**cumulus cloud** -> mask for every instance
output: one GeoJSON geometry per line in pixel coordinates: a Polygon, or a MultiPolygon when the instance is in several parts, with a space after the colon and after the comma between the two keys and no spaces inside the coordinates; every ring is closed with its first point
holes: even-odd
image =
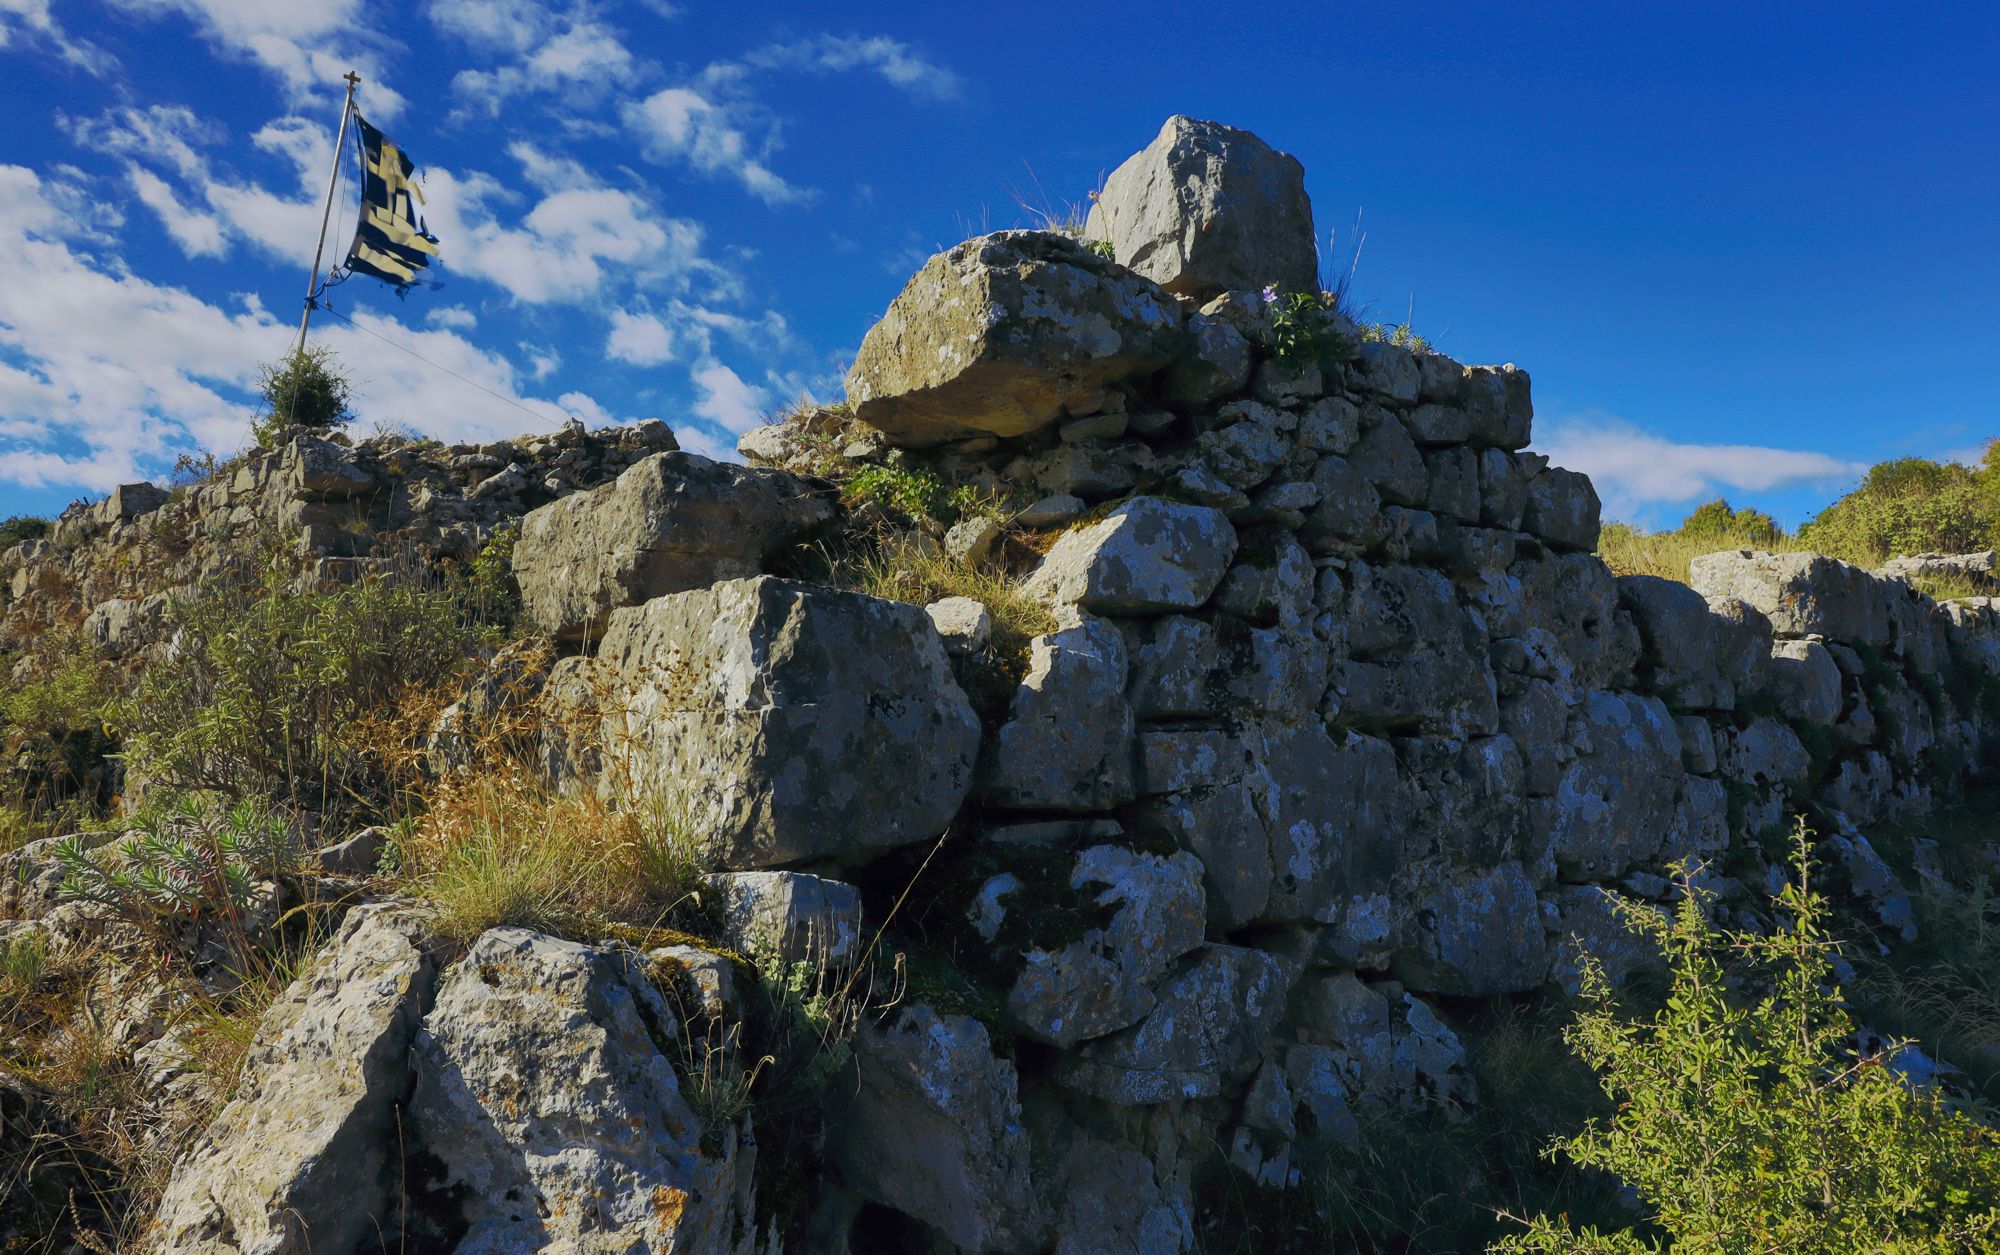
{"type": "MultiPolygon", "coordinates": [[[[492,282],[522,303],[579,302],[596,298],[613,278],[642,290],[686,293],[698,284],[711,295],[732,296],[741,286],[732,272],[703,256],[704,231],[692,220],[660,215],[652,197],[608,185],[575,161],[520,142],[507,148],[533,188],[546,193],[516,219],[520,191],[481,171],[426,167],[420,180],[427,193],[426,218],[442,243],[443,262],[454,272],[492,282]]],[[[206,141],[202,125],[187,110],[111,110],[99,118],[64,123],[74,138],[101,151],[133,159],[127,175],[136,197],[154,213],[182,251],[191,258],[221,256],[232,241],[246,242],[280,265],[294,266],[318,235],[333,141],[326,128],[294,115],[273,120],[251,135],[253,147],[277,158],[291,175],[276,189],[222,169],[196,146],[206,141]],[[177,185],[135,164],[140,157],[150,157],[177,185]]],[[[338,201],[328,261],[337,260],[354,222],[350,188],[338,201]]]]}
{"type": "Polygon", "coordinates": [[[478,323],[477,315],[463,306],[447,305],[432,309],[425,316],[426,322],[432,325],[453,330],[470,330],[476,327],[478,323]]]}
{"type": "MultiPolygon", "coordinates": [[[[55,186],[25,167],[0,164],[0,257],[8,258],[5,284],[0,282],[0,481],[27,487],[72,485],[94,492],[161,472],[177,452],[240,448],[254,412],[252,397],[259,362],[282,353],[293,331],[250,296],[237,296],[231,310],[133,274],[120,258],[100,256],[102,239],[92,236],[88,255],[75,247],[80,225],[64,209],[55,186]]],[[[558,424],[566,414],[597,405],[582,393],[549,401],[522,393],[513,364],[447,330],[423,330],[389,317],[357,311],[358,328],[326,319],[315,334],[341,357],[355,379],[357,415],[364,426],[377,421],[402,422],[445,440],[489,439],[558,424]],[[506,398],[491,397],[383,343],[376,335],[394,341],[506,398]]]]}
{"type": "Polygon", "coordinates": [[[808,199],[812,193],[787,181],[766,163],[776,146],[775,129],[764,124],[762,138],[753,140],[748,132],[759,125],[754,116],[760,111],[744,102],[716,101],[689,87],[671,87],[628,105],[623,114],[628,125],[641,139],[650,158],[663,163],[681,159],[704,175],[734,177],[752,194],[773,206],[808,199]]]}
{"type": "Polygon", "coordinates": [[[372,118],[387,120],[399,114],[406,101],[384,81],[384,40],[363,12],[363,0],[316,0],[312,4],[287,0],[111,0],[130,13],[154,18],[177,17],[188,19],[212,46],[265,68],[283,84],[293,104],[322,103],[332,113],[344,74],[352,69],[362,74],[367,111],[372,118]]]}
{"type": "Polygon", "coordinates": [[[738,59],[712,62],[690,80],[657,91],[623,109],[625,125],[640,139],[649,158],[663,164],[682,162],[706,176],[733,179],[771,206],[812,200],[817,190],[794,184],[776,171],[771,162],[780,145],[781,121],[756,99],[753,80],[757,74],[782,71],[819,73],[872,72],[915,98],[930,101],[952,100],[962,94],[962,79],[909,46],[889,37],[822,36],[766,45],[738,59]]]}
{"type": "Polygon", "coordinates": [[[732,368],[714,359],[708,359],[697,365],[690,377],[700,392],[693,408],[696,415],[735,435],[739,435],[763,423],[771,399],[765,389],[748,383],[732,368]]]}
{"type": "Polygon", "coordinates": [[[621,309],[613,311],[605,351],[607,357],[634,365],[645,366],[662,364],[674,356],[674,336],[665,323],[650,313],[632,313],[621,309]]]}
{"type": "Polygon", "coordinates": [[[509,59],[489,69],[465,69],[454,76],[451,87],[461,106],[455,117],[469,113],[495,117],[509,98],[526,93],[560,94],[566,107],[595,104],[615,89],[634,83],[642,71],[639,61],[628,51],[623,33],[578,9],[562,14],[540,5],[452,0],[432,6],[431,18],[440,29],[463,40],[475,50],[501,55],[509,59]]]}
{"type": "Polygon", "coordinates": [[[1678,443],[1647,432],[1622,420],[1584,417],[1543,422],[1537,447],[1556,464],[1588,474],[1603,499],[1607,517],[1627,519],[1650,517],[1655,507],[1695,504],[1730,490],[1755,492],[1794,487],[1837,486],[1864,474],[1868,466],[1820,453],[1750,445],[1678,443]]]}

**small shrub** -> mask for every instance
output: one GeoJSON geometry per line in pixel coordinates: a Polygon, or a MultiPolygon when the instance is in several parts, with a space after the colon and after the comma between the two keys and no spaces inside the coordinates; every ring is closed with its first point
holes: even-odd
{"type": "Polygon", "coordinates": [[[331,350],[322,346],[308,345],[277,361],[260,366],[259,389],[265,412],[253,425],[253,437],[259,446],[267,445],[278,431],[293,426],[329,430],[345,426],[353,419],[351,382],[331,350]]]}
{"type": "MultiPolygon", "coordinates": [[[[1584,1007],[1567,1036],[1571,1045],[1596,1071],[1619,1112],[1556,1144],[1555,1150],[1575,1163],[1616,1173],[1633,1188],[1679,1252],[1932,1252],[1991,1250],[2000,1239],[2000,1136],[1947,1105],[1941,1094],[1912,1087],[1880,1058],[1847,1053],[1853,1028],[1834,985],[1827,901],[1811,888],[1805,829],[1799,826],[1794,861],[1797,878],[1778,898],[1778,924],[1768,935],[1717,929],[1704,916],[1709,898],[1684,867],[1681,902],[1671,916],[1630,909],[1627,924],[1658,942],[1670,961],[1666,1005],[1651,1017],[1628,1021],[1617,1014],[1603,968],[1586,960],[1584,1007]]],[[[1574,1230],[1566,1217],[1540,1216],[1492,1249],[1507,1252],[1644,1252],[1670,1248],[1629,1231],[1574,1230]]]]}
{"type": "Polygon", "coordinates": [[[857,473],[844,485],[844,495],[851,502],[872,501],[907,519],[913,520],[929,518],[948,522],[955,516],[950,499],[950,491],[938,476],[928,471],[897,466],[868,466],[857,473]]]}
{"type": "Polygon", "coordinates": [[[1431,348],[1429,340],[1414,331],[1411,323],[1406,321],[1399,324],[1374,323],[1363,328],[1361,340],[1365,343],[1384,343],[1409,349],[1413,352],[1425,352],[1431,348]]]}
{"type": "Polygon", "coordinates": [[[14,515],[0,521],[0,552],[5,550],[20,542],[44,538],[51,532],[54,523],[44,516],[14,515]]]}
{"type": "Polygon", "coordinates": [[[1266,304],[1270,330],[1270,348],[1274,356],[1287,362],[1302,365],[1345,361],[1354,358],[1354,347],[1341,332],[1337,307],[1340,298],[1332,292],[1300,293],[1279,293],[1274,283],[1263,289],[1262,298],[1266,304]]]}
{"type": "Polygon", "coordinates": [[[176,922],[216,918],[234,924],[250,904],[257,883],[295,871],[302,841],[288,818],[248,798],[222,811],[188,798],[170,818],[150,820],[137,834],[92,850],[78,835],[64,838],[53,851],[65,874],[58,891],[65,899],[94,902],[152,931],[162,932],[176,922]]]}
{"type": "Polygon", "coordinates": [[[456,679],[476,656],[497,642],[497,630],[479,620],[462,589],[409,573],[371,575],[350,586],[294,587],[275,564],[256,586],[221,581],[172,603],[169,614],[179,642],[173,654],[149,667],[134,698],[122,704],[118,721],[131,759],[149,779],[186,791],[214,790],[232,797],[263,796],[313,808],[380,808],[392,785],[356,741],[369,713],[396,708],[412,690],[436,689],[456,679]]]}

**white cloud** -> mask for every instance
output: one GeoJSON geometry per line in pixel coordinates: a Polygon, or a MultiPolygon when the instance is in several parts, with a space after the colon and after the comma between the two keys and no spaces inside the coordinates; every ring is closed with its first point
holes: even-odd
{"type": "Polygon", "coordinates": [[[478,318],[473,312],[462,306],[454,305],[446,305],[430,310],[426,315],[426,322],[432,325],[452,330],[472,330],[478,325],[478,318]]]}
{"type": "Polygon", "coordinates": [[[676,439],[682,449],[714,460],[736,462],[741,460],[736,450],[734,436],[718,435],[705,427],[692,424],[684,424],[675,428],[676,439]]]}
{"type": "MultiPolygon", "coordinates": [[[[686,292],[698,281],[711,293],[730,296],[741,288],[734,274],[702,256],[703,230],[694,221],[660,215],[651,198],[607,185],[576,162],[518,142],[507,149],[536,188],[548,192],[514,225],[501,216],[520,200],[518,192],[482,172],[429,167],[422,174],[427,222],[441,240],[442,261],[450,270],[494,283],[523,303],[578,302],[594,298],[615,278],[640,290],[686,292]]],[[[277,190],[216,170],[188,144],[159,151],[161,161],[185,175],[179,188],[135,167],[130,178],[139,199],[157,214],[182,251],[192,257],[221,255],[230,240],[246,241],[283,266],[297,266],[317,237],[324,210],[324,180],[332,159],[332,136],[306,119],[290,115],[265,124],[251,142],[292,170],[289,185],[277,190]]],[[[185,139],[197,128],[180,113],[114,111],[92,122],[70,124],[73,135],[107,151],[135,155],[154,151],[145,141],[150,130],[185,139]]],[[[351,182],[337,199],[326,264],[340,260],[354,223],[351,182]]]]}
{"type": "Polygon", "coordinates": [[[544,379],[560,367],[562,360],[560,353],[552,348],[541,348],[524,342],[518,346],[527,357],[531,376],[534,380],[539,381],[544,379]]]}
{"type": "Polygon", "coordinates": [[[452,90],[463,102],[462,112],[495,117],[509,98],[525,93],[560,93],[566,106],[594,104],[612,91],[637,81],[641,69],[618,30],[594,21],[571,19],[567,28],[555,32],[546,14],[539,14],[539,27],[510,23],[506,41],[521,40],[519,46],[509,48],[519,59],[488,70],[466,69],[452,77],[452,90]]]}
{"type": "Polygon", "coordinates": [[[154,164],[164,163],[185,177],[200,175],[207,162],[197,151],[224,137],[185,106],[155,105],[142,109],[130,106],[113,107],[94,119],[74,117],[59,110],[55,116],[57,124],[78,145],[106,154],[154,164]]]}
{"type": "Polygon", "coordinates": [[[148,17],[177,16],[189,19],[211,44],[266,68],[283,83],[293,104],[324,104],[330,117],[335,111],[342,75],[351,70],[361,73],[366,110],[371,118],[389,120],[401,112],[405,99],[384,82],[382,54],[385,42],[364,13],[362,0],[112,0],[119,8],[148,17]]]}
{"type": "Polygon", "coordinates": [[[658,365],[671,359],[674,354],[674,337],[669,328],[657,317],[648,313],[635,314],[621,309],[611,313],[611,329],[606,342],[605,352],[607,357],[638,366],[658,365]]]}
{"type": "Polygon", "coordinates": [[[226,228],[216,217],[184,205],[167,183],[151,172],[132,165],[126,173],[137,198],[155,213],[183,253],[191,258],[220,257],[228,251],[226,228]]]}
{"type": "Polygon", "coordinates": [[[829,72],[868,70],[915,97],[928,100],[952,100],[963,92],[963,82],[957,74],[931,61],[902,42],[885,36],[863,37],[822,35],[807,40],[769,45],[744,57],[746,63],[760,68],[799,69],[829,72]]]}
{"type": "Polygon", "coordinates": [[[754,124],[754,111],[744,104],[719,103],[690,88],[673,86],[625,107],[624,114],[628,126],[638,133],[650,157],[665,163],[680,158],[705,175],[734,177],[755,196],[773,205],[808,199],[812,193],[785,180],[765,163],[776,143],[769,130],[763,142],[751,141],[747,129],[754,124]]]}
{"type": "Polygon", "coordinates": [[[696,414],[733,434],[740,434],[762,424],[770,403],[769,394],[763,388],[747,383],[733,369],[712,358],[699,363],[690,375],[700,394],[693,407],[696,414]]]}
{"type": "MultiPolygon", "coordinates": [[[[161,472],[177,451],[238,449],[248,433],[258,363],[284,352],[293,331],[250,296],[238,296],[234,312],[132,274],[120,258],[92,259],[71,246],[80,226],[61,206],[48,183],[29,168],[0,167],[0,429],[0,480],[22,486],[73,485],[95,492],[161,472]]],[[[448,331],[417,329],[388,316],[354,313],[358,326],[406,347],[501,396],[487,395],[345,323],[323,319],[314,334],[337,353],[354,379],[360,423],[403,422],[445,440],[487,439],[558,425],[567,409],[581,412],[596,404],[581,393],[555,403],[521,394],[514,365],[448,331]]]]}
{"type": "Polygon", "coordinates": [[[0,0],[0,51],[16,46],[52,49],[66,63],[102,78],[115,73],[119,67],[117,59],[90,42],[71,35],[51,16],[49,0],[0,0]]]}
{"type": "Polygon", "coordinates": [[[1545,422],[1535,446],[1557,464],[1589,475],[1603,500],[1607,517],[1628,519],[1647,516],[1653,507],[1697,503],[1731,489],[1754,492],[1805,486],[1837,486],[1864,474],[1868,466],[1819,453],[1748,445],[1678,443],[1646,432],[1621,420],[1583,416],[1545,422]]]}

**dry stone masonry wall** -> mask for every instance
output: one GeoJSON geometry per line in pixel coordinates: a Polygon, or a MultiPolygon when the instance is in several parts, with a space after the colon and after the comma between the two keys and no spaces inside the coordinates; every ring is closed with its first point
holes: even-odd
{"type": "MultiPolygon", "coordinates": [[[[566,645],[540,700],[554,713],[546,769],[565,786],[672,795],[708,840],[733,945],[791,953],[829,924],[845,963],[886,920],[992,994],[982,1009],[914,987],[902,1008],[861,1029],[855,1076],[828,1122],[828,1179],[804,1249],[847,1250],[846,1219],[892,1212],[935,1249],[988,1252],[1191,1250],[1214,1157],[1259,1186],[1287,1189],[1302,1139],[1355,1143],[1359,1114],[1477,1102],[1453,1010],[1465,999],[1574,989],[1585,948],[1622,981],[1650,962],[1619,927],[1612,899],[1668,903],[1675,864],[1696,858],[1726,913],[1769,887],[1768,837],[1803,812],[1885,929],[1907,928],[1907,902],[1860,828],[1937,806],[2000,756],[2000,600],[1933,601],[1902,580],[1810,554],[1717,553],[1695,561],[1690,583],[1613,575],[1595,555],[1600,503],[1588,479],[1534,454],[1528,373],[1377,342],[1328,310],[1347,348],[1308,359],[1277,354],[1276,293],[1316,289],[1311,214],[1298,164],[1242,131],[1179,117],[1108,180],[1082,237],[999,231],[932,257],[860,346],[843,409],[804,413],[743,438],[744,469],[677,453],[663,428],[430,454],[301,439],[177,503],[129,488],[3,559],[17,610],[58,581],[51,555],[115,552],[138,533],[246,527],[261,501],[329,562],[358,560],[386,528],[344,530],[350,500],[446,547],[526,509],[513,564],[529,622],[566,645]],[[1054,618],[999,701],[975,705],[962,684],[992,630],[986,607],[959,598],[924,609],[789,578],[774,569],[798,544],[858,526],[829,482],[872,466],[929,475],[1006,509],[898,542],[1004,567],[1054,618]],[[579,716],[619,751],[616,766],[574,738],[579,716]]],[[[748,1250],[758,1207],[746,1190],[755,1136],[700,1147],[662,1044],[682,1029],[629,974],[634,954],[497,929],[440,972],[392,915],[352,918],[336,963],[402,973],[370,996],[305,985],[294,1019],[406,1052],[415,1136],[432,1138],[481,1251],[556,1232],[579,1248],[640,1225],[660,1250],[748,1250]],[[598,1201],[536,1218],[522,1199],[598,1201]],[[556,1066],[588,1080],[582,1102],[550,1080],[556,1066]]],[[[164,1224],[248,1235],[256,1211],[223,1188],[247,1133],[296,1119],[281,1089],[323,1083],[274,1048],[170,1188],[164,1224]]],[[[94,557],[60,570],[115,647],[134,589],[94,557]]],[[[238,1180],[307,1213],[347,1178],[304,1164],[278,1184],[238,1180]]],[[[381,1134],[382,1104],[352,1094],[311,1145],[381,1134]]],[[[679,947],[720,1005],[731,968],[679,947]]]]}

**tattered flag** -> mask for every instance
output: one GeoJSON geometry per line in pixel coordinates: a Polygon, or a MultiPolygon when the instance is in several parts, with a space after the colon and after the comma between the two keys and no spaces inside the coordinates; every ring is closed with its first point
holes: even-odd
{"type": "Polygon", "coordinates": [[[354,118],[359,127],[363,173],[360,221],[346,264],[349,272],[370,275],[395,285],[399,294],[405,293],[438,252],[438,240],[427,231],[417,207],[425,201],[421,189],[411,178],[415,165],[395,143],[355,113],[354,118]]]}

